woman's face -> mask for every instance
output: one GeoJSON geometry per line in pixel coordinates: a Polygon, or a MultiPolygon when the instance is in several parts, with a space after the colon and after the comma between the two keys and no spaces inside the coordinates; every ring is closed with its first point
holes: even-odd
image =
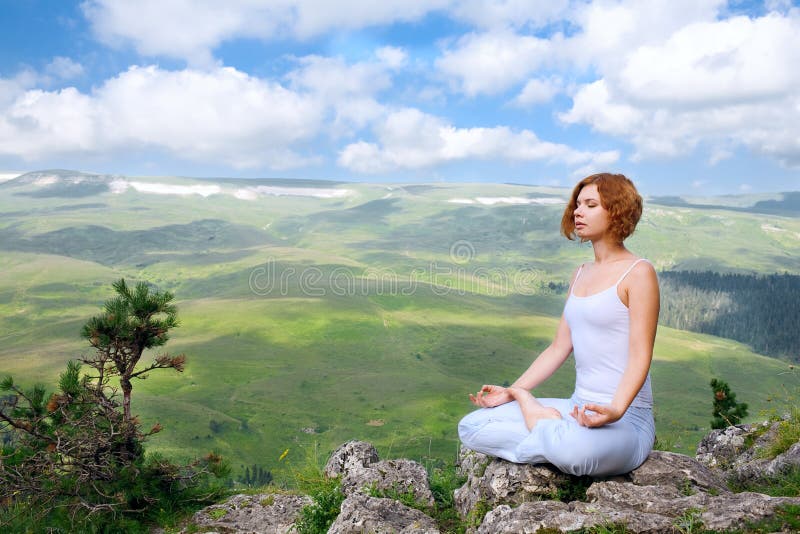
{"type": "Polygon", "coordinates": [[[590,240],[599,238],[608,230],[610,221],[609,213],[601,204],[599,191],[595,184],[589,184],[582,188],[577,198],[577,206],[573,214],[575,226],[575,234],[583,240],[590,240]]]}

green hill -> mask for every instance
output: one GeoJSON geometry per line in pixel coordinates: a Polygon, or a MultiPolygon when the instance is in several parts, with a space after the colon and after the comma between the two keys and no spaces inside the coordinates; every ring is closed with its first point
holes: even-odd
{"type": "MultiPolygon", "coordinates": [[[[509,184],[436,184],[388,185],[321,182],[206,180],[171,178],[87,177],[66,171],[49,171],[0,183],[0,374],[11,373],[21,382],[43,381],[53,384],[65,361],[89,350],[78,334],[81,326],[111,294],[110,282],[119,278],[148,281],[175,292],[182,324],[166,348],[172,353],[185,352],[190,360],[183,375],[155,374],[134,385],[133,406],[144,422],[161,422],[166,430],[153,438],[152,446],[176,456],[194,456],[214,448],[234,460],[234,467],[256,463],[275,471],[313,447],[324,451],[350,438],[375,442],[383,456],[452,458],[456,448],[455,424],[470,408],[466,395],[484,383],[512,381],[552,337],[565,297],[558,292],[577,264],[591,259],[591,248],[557,236],[565,190],[509,184]],[[94,192],[78,189],[85,181],[94,192]],[[288,448],[286,460],[277,459],[288,448]]],[[[711,376],[723,377],[758,418],[760,411],[786,407],[800,380],[783,362],[752,353],[746,346],[723,339],[661,327],[652,371],[661,441],[686,452],[709,426],[711,376]]],[[[723,272],[800,273],[800,221],[797,217],[710,206],[668,206],[649,203],[630,248],[653,261],[659,269],[709,269],[723,272]]],[[[573,378],[569,363],[538,395],[569,395],[573,378]]]]}

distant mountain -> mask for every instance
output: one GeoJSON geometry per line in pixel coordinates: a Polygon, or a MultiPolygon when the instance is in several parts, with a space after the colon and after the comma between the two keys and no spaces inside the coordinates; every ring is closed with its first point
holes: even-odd
{"type": "Polygon", "coordinates": [[[23,188],[24,190],[13,192],[17,195],[38,198],[77,198],[86,197],[111,191],[112,183],[122,177],[115,175],[102,175],[70,170],[56,169],[30,172],[0,184],[0,188],[23,188]]]}
{"type": "Polygon", "coordinates": [[[716,203],[712,201],[699,201],[688,200],[678,196],[663,196],[651,197],[649,201],[663,206],[686,207],[697,209],[721,209],[741,212],[770,214],[786,216],[800,216],[800,191],[779,193],[780,199],[760,200],[755,200],[748,206],[737,206],[724,203],[716,203]]]}

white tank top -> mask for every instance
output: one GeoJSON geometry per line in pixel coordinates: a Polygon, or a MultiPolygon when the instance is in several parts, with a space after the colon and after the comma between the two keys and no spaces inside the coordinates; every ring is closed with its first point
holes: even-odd
{"type": "MultiPolygon", "coordinates": [[[[605,404],[611,403],[627,364],[629,353],[629,309],[621,301],[617,292],[617,287],[637,263],[647,260],[636,259],[613,286],[595,294],[584,297],[577,296],[571,291],[565,306],[564,315],[570,329],[576,368],[576,382],[574,395],[580,400],[605,404]]],[[[653,404],[650,376],[649,372],[646,380],[630,406],[651,408],[653,404]]],[[[582,265],[575,277],[574,288],[582,269],[582,265]]]]}

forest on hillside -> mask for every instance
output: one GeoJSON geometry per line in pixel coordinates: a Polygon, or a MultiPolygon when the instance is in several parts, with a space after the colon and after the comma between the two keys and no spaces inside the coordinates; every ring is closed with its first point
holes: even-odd
{"type": "Polygon", "coordinates": [[[679,329],[710,334],[735,340],[749,345],[757,352],[795,362],[800,361],[800,338],[797,333],[800,320],[800,276],[788,274],[776,274],[764,275],[685,271],[667,271],[659,273],[662,295],[660,321],[664,325],[679,329]]]}

